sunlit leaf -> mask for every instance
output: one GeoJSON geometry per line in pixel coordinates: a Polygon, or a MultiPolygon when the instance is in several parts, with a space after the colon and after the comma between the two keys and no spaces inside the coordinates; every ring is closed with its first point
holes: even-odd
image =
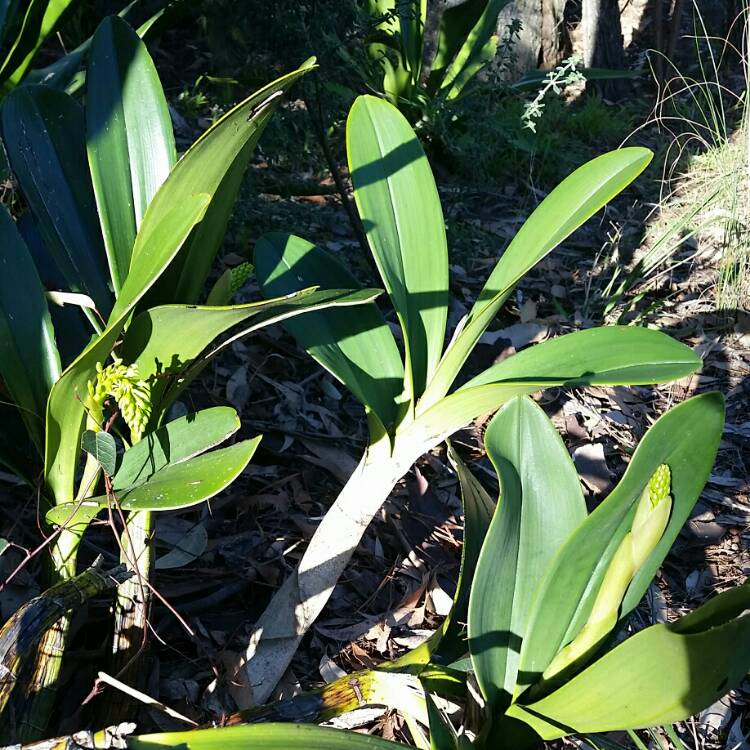
{"type": "Polygon", "coordinates": [[[104,242],[115,292],[119,291],[128,272],[136,234],[149,203],[168,175],[176,159],[174,139],[167,103],[154,65],[144,44],[126,22],[112,15],[101,23],[92,40],[87,70],[86,121],[86,140],[88,157],[104,242]]]}
{"type": "Polygon", "coordinates": [[[408,389],[418,396],[422,393],[440,358],[444,342],[448,300],[448,257],[444,223],[439,196],[429,164],[416,135],[402,114],[389,103],[372,96],[361,96],[354,103],[347,120],[347,150],[355,199],[375,261],[403,328],[406,346],[408,389]]]}
{"type": "Polygon", "coordinates": [[[484,542],[475,573],[471,593],[468,627],[470,653],[480,688],[492,707],[506,707],[515,689],[521,645],[526,634],[532,599],[550,561],[569,536],[586,517],[587,512],[578,476],[560,436],[542,409],[527,398],[516,398],[504,407],[492,420],[485,434],[485,446],[499,478],[501,498],[484,542]]]}

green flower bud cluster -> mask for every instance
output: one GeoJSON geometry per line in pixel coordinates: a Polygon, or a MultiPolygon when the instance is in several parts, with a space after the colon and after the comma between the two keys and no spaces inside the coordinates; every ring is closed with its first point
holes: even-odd
{"type": "Polygon", "coordinates": [[[239,265],[231,269],[230,288],[231,295],[234,295],[243,286],[250,276],[253,270],[253,265],[248,262],[244,262],[239,265]]]}
{"type": "Polygon", "coordinates": [[[131,432],[131,437],[134,443],[140,440],[151,416],[151,388],[149,383],[139,377],[137,364],[124,365],[120,357],[113,355],[113,363],[105,367],[100,363],[96,364],[97,376],[94,382],[89,381],[88,386],[89,398],[87,404],[94,419],[99,422],[103,421],[103,405],[108,396],[114,397],[123,418],[131,432]]]}
{"type": "Polygon", "coordinates": [[[630,530],[626,533],[612,558],[606,571],[588,619],[576,638],[558,653],[543,674],[543,680],[550,680],[572,664],[586,658],[616,625],[621,604],[628,587],[638,571],[662,538],[670,517],[672,502],[670,494],[671,484],[671,473],[667,464],[661,464],[653,474],[638,501],[630,530]]]}
{"type": "Polygon", "coordinates": [[[669,495],[671,487],[671,472],[669,468],[665,463],[658,467],[648,484],[650,504],[654,507],[669,495]]]}

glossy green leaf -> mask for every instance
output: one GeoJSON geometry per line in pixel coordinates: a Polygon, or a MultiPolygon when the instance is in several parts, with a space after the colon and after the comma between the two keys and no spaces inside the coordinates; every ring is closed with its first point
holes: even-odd
{"type": "MultiPolygon", "coordinates": [[[[247,466],[261,439],[260,436],[249,440],[243,441],[229,447],[209,452],[175,464],[170,464],[152,474],[148,479],[134,486],[114,491],[114,498],[122,511],[165,511],[190,507],[213,497],[231,484],[247,466]]],[[[78,506],[74,503],[59,504],[47,512],[47,522],[61,525],[75,512],[75,523],[92,519],[100,510],[109,506],[112,501],[107,495],[87,499],[78,506]]]]}
{"type": "Polygon", "coordinates": [[[86,348],[66,370],[52,389],[47,405],[45,467],[45,481],[56,503],[70,502],[74,496],[74,479],[84,415],[84,409],[80,398],[87,393],[87,383],[95,377],[97,363],[104,362],[114,346],[131,311],[153,284],[180,249],[194,227],[202,218],[208,204],[208,196],[197,194],[185,199],[167,212],[152,212],[148,210],[141,229],[136,240],[136,248],[141,247],[142,260],[128,276],[115,305],[106,329],[86,348]]]}
{"type": "Polygon", "coordinates": [[[369,302],[379,294],[379,290],[366,289],[353,292],[338,290],[317,291],[308,289],[294,295],[242,305],[219,307],[180,305],[163,306],[143,312],[135,319],[125,338],[124,355],[128,362],[137,362],[142,377],[146,378],[154,374],[169,375],[174,377],[160,377],[154,385],[152,397],[159,410],[163,410],[173,399],[197,374],[215,354],[230,343],[263,327],[299,315],[331,306],[346,306],[369,302]],[[249,320],[253,321],[190,366],[193,362],[219,335],[249,320]],[[175,382],[179,373],[179,383],[166,400],[163,395],[175,382]]]}
{"type": "MultiPolygon", "coordinates": [[[[285,325],[301,347],[344,384],[360,402],[372,409],[384,425],[394,424],[397,414],[397,400],[403,388],[404,368],[394,337],[376,304],[372,303],[358,308],[355,314],[348,310],[329,309],[308,315],[298,321],[289,320],[285,325]]],[[[292,293],[309,286],[318,285],[324,289],[357,288],[358,282],[332,255],[300,238],[279,232],[260,237],[255,250],[256,275],[264,295],[269,297],[292,293]]]]}
{"type": "Polygon", "coordinates": [[[240,428],[240,421],[235,410],[230,407],[220,406],[202,410],[174,420],[148,434],[124,453],[120,464],[112,479],[113,490],[120,490],[140,484],[167,466],[183,462],[218,445],[226,440],[240,428]]]}
{"type": "Polygon", "coordinates": [[[458,580],[451,609],[441,626],[429,639],[393,662],[394,668],[409,665],[427,665],[431,660],[444,664],[453,662],[467,653],[468,646],[465,628],[468,617],[469,597],[481,549],[495,511],[494,502],[448,441],[448,458],[458,477],[464,514],[463,542],[458,580]]]}
{"type": "Polygon", "coordinates": [[[511,0],[490,0],[484,3],[484,8],[447,69],[440,88],[445,91],[447,99],[453,99],[460,95],[466,85],[495,55],[497,46],[496,38],[499,13],[511,0]]]}
{"type": "Polygon", "coordinates": [[[425,699],[427,707],[429,727],[430,750],[457,750],[458,747],[456,734],[455,730],[449,720],[443,714],[429,694],[425,694],[425,699]]]}
{"type": "Polygon", "coordinates": [[[226,269],[222,275],[217,280],[212,287],[206,299],[206,305],[211,306],[222,306],[230,304],[232,296],[232,269],[226,269]]]}
{"type": "Polygon", "coordinates": [[[527,706],[513,705],[507,713],[531,725],[543,739],[549,740],[573,733],[586,733],[651,727],[683,720],[712,704],[744,679],[750,667],[750,585],[746,584],[739,588],[720,594],[693,614],[673,624],[652,626],[627,639],[549,696],[527,706]]]}
{"type": "Polygon", "coordinates": [[[637,327],[613,326],[579,331],[552,339],[526,349],[487,370],[419,416],[410,429],[422,439],[430,442],[439,436],[447,437],[480,415],[490,413],[517,395],[527,395],[547,387],[595,385],[628,385],[664,382],[685,377],[700,367],[701,360],[692,350],[658,331],[637,327]]]}
{"type": "Polygon", "coordinates": [[[587,619],[608,563],[631,522],[637,500],[658,466],[666,463],[671,469],[673,506],[669,523],[661,541],[631,583],[621,609],[621,617],[627,615],[639,602],[698,499],[713,464],[723,428],[724,414],[723,399],[720,394],[708,393],[691,399],[673,408],[660,417],[641,440],[622,479],[610,494],[571,536],[551,564],[532,606],[528,636],[524,642],[521,656],[522,686],[533,684],[562,646],[574,638],[587,619]]]}
{"type": "Polygon", "coordinates": [[[603,326],[556,337],[528,348],[485,370],[462,387],[459,392],[492,382],[535,382],[543,385],[546,377],[550,377],[556,382],[561,380],[569,386],[592,384],[626,384],[635,385],[677,380],[690,374],[700,367],[701,359],[688,347],[658,330],[631,326],[603,326]]]}
{"type": "Polygon", "coordinates": [[[111,477],[114,473],[116,468],[117,454],[115,439],[110,433],[102,431],[97,432],[90,430],[85,430],[81,439],[81,447],[84,451],[92,456],[106,473],[111,477]]]}
{"type": "Polygon", "coordinates": [[[4,46],[8,35],[12,30],[13,21],[16,17],[17,10],[19,4],[19,0],[0,0],[0,46],[4,46]]]}
{"type": "Polygon", "coordinates": [[[622,190],[641,173],[651,159],[651,152],[642,148],[625,148],[602,155],[578,168],[553,190],[534,211],[521,228],[499,260],[473,307],[463,328],[449,347],[423,400],[422,409],[427,408],[438,401],[447,393],[467,358],[518,282],[528,271],[622,190]]]}
{"type": "Polygon", "coordinates": [[[112,307],[112,295],[108,288],[105,258],[85,152],[83,112],[75,101],[62,92],[39,86],[23,86],[5,98],[2,109],[2,129],[9,160],[22,192],[35,216],[45,245],[64,277],[69,290],[86,294],[94,300],[101,315],[106,317],[112,307]]]}
{"type": "Polygon", "coordinates": [[[436,51],[430,68],[430,72],[427,82],[427,89],[433,95],[437,92],[451,62],[456,56],[488,4],[488,0],[466,0],[444,10],[441,16],[435,45],[436,51]]]}
{"type": "MultiPolygon", "coordinates": [[[[253,94],[228,112],[197,140],[177,163],[169,177],[152,201],[152,209],[158,213],[164,212],[196,192],[206,193],[212,198],[206,215],[149,299],[148,307],[176,301],[194,303],[198,301],[220,245],[250,157],[262,133],[285,92],[301,77],[314,68],[314,60],[310,60],[293,72],[279,78],[253,94]]],[[[133,250],[133,266],[139,262],[138,252],[133,250]]]]}
{"type": "Polygon", "coordinates": [[[448,260],[444,222],[438,193],[430,167],[417,137],[402,114],[389,103],[372,96],[361,96],[355,102],[347,119],[347,151],[355,199],[372,252],[403,329],[406,349],[408,395],[419,396],[431,377],[441,356],[445,335],[448,301],[448,260]]]}
{"type": "Polygon", "coordinates": [[[517,398],[506,405],[491,421],[485,434],[485,447],[499,477],[501,498],[484,542],[475,573],[471,593],[468,624],[469,647],[478,683],[490,706],[496,709],[508,705],[515,689],[521,646],[527,632],[528,618],[533,597],[550,561],[569,536],[586,517],[587,511],[576,470],[558,433],[541,408],[528,398],[517,398]]]}
{"type": "Polygon", "coordinates": [[[383,70],[383,92],[394,105],[410,99],[414,85],[418,80],[421,66],[422,38],[423,25],[419,27],[420,10],[425,0],[367,0],[364,5],[368,13],[378,20],[371,33],[372,40],[366,46],[368,56],[383,70]]]}
{"type": "Polygon", "coordinates": [[[37,51],[52,32],[62,16],[77,0],[29,0],[26,6],[26,11],[18,35],[0,68],[0,81],[2,85],[0,93],[6,93],[19,84],[26,74],[37,51]]]}
{"type": "MultiPolygon", "coordinates": [[[[29,71],[25,83],[38,83],[50,87],[64,90],[69,94],[74,95],[85,86],[86,74],[85,70],[81,70],[81,66],[89,52],[93,36],[85,40],[77,47],[43,68],[35,68],[29,71]]],[[[163,15],[166,7],[162,7],[135,29],[139,37],[145,40],[156,23],[163,15]]],[[[134,14],[133,11],[139,9],[139,0],[132,0],[116,14],[121,19],[129,21],[134,14]]]]}
{"type": "Polygon", "coordinates": [[[310,750],[395,750],[404,746],[400,744],[387,741],[374,736],[322,726],[290,723],[280,724],[267,723],[241,725],[232,727],[146,735],[127,738],[128,750],[154,750],[158,748],[173,747],[183,750],[266,750],[286,750],[303,747],[310,750]]]}
{"type": "Polygon", "coordinates": [[[41,453],[44,445],[44,415],[49,392],[60,373],[60,359],[56,346],[54,332],[42,285],[26,244],[5,209],[0,209],[0,376],[15,403],[32,439],[41,453]]]}
{"type": "MultiPolygon", "coordinates": [[[[51,304],[47,301],[63,371],[91,340],[91,326],[82,313],[79,307],[51,304]]],[[[64,278],[46,248],[33,215],[28,210],[17,219],[16,226],[26,243],[45,290],[65,289],[67,285],[64,278]]]]}
{"type": "Polygon", "coordinates": [[[468,617],[469,598],[481,551],[494,514],[496,505],[489,495],[449,443],[448,457],[459,479],[464,516],[464,531],[460,571],[453,606],[443,626],[444,635],[437,652],[443,658],[449,663],[467,652],[466,633],[461,637],[461,632],[465,627],[468,617]]]}
{"type": "Polygon", "coordinates": [[[88,158],[110,272],[115,292],[119,291],[128,272],[136,234],[149,203],[168,175],[177,158],[168,106],[156,70],[145,45],[134,30],[121,18],[110,16],[101,23],[92,40],[87,71],[86,118],[86,139],[88,158]]]}

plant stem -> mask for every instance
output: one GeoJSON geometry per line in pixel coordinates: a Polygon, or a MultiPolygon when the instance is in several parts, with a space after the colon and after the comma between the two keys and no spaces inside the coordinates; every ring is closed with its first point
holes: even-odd
{"type": "MultiPolygon", "coordinates": [[[[71,620],[70,614],[66,611],[41,637],[31,677],[25,687],[25,700],[18,733],[20,742],[31,742],[44,735],[55,703],[59,686],[59,678],[71,620]]],[[[64,529],[59,534],[51,548],[52,583],[54,587],[68,583],[75,577],[77,552],[80,540],[80,533],[64,529]]]]}
{"type": "MultiPolygon", "coordinates": [[[[153,513],[146,511],[130,513],[121,540],[121,562],[134,570],[136,574],[118,590],[114,619],[114,632],[112,648],[112,672],[117,678],[127,682],[141,683],[142,674],[137,668],[146,642],[147,628],[151,599],[148,583],[153,565],[153,513]]],[[[103,709],[103,721],[108,725],[122,720],[129,704],[126,696],[118,691],[111,694],[103,709]]]]}
{"type": "MultiPolygon", "coordinates": [[[[66,614],[42,637],[32,674],[25,688],[26,698],[18,728],[22,742],[32,741],[43,734],[46,729],[55,704],[62,661],[67,642],[70,625],[70,616],[66,614]]],[[[74,527],[61,529],[50,547],[49,586],[75,578],[77,554],[83,531],[74,527]]],[[[92,495],[99,479],[101,466],[90,454],[86,460],[76,500],[78,502],[92,495]]],[[[90,417],[86,426],[91,427],[90,417]]]]}
{"type": "Polygon", "coordinates": [[[67,620],[66,613],[102,591],[115,586],[125,580],[129,575],[123,566],[107,571],[102,571],[102,558],[98,557],[90,568],[70,580],[60,582],[25,604],[11,616],[0,631],[0,664],[3,668],[0,680],[0,712],[4,709],[17,680],[18,672],[27,656],[52,633],[59,632],[54,626],[60,621],[67,620]]]}
{"type": "Polygon", "coordinates": [[[317,528],[299,565],[278,590],[257,623],[245,655],[244,668],[252,693],[252,703],[256,705],[266,702],[291,660],[302,638],[322,610],[369,524],[387,499],[394,486],[423,452],[423,446],[418,446],[413,452],[399,451],[390,454],[387,437],[368,448],[360,463],[317,528]]]}

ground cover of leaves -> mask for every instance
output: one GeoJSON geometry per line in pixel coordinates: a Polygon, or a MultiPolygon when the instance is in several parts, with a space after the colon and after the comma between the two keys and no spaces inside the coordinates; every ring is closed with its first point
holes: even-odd
{"type": "MultiPolygon", "coordinates": [[[[705,366],[690,378],[663,387],[552,389],[537,396],[573,454],[591,509],[604,498],[622,474],[634,447],[652,422],[671,405],[697,393],[719,389],[727,398],[727,422],[714,470],[694,512],[633,620],[633,628],[671,620],[750,575],[750,315],[738,309],[716,311],[714,291],[721,261],[716,233],[698,233],[677,248],[673,257],[687,260],[666,273],[635,285],[626,302],[605,314],[605,291],[615,263],[633,267],[649,240],[650,207],[658,190],[658,171],[652,171],[538,266],[524,280],[467,367],[467,375],[538,341],[581,327],[634,320],[661,328],[701,353],[705,366]]],[[[188,411],[229,401],[242,415],[241,437],[265,435],[256,459],[228,492],[201,508],[158,517],[155,586],[189,626],[189,632],[165,605],[154,606],[146,693],[200,723],[219,721],[233,711],[242,688],[228,682],[226,671],[274,590],[295,566],[317,524],[356,464],[367,441],[363,409],[278,327],[234,344],[188,393],[179,408],[188,411]]],[[[442,448],[425,457],[398,486],[364,538],[324,612],[304,641],[279,692],[286,696],[402,654],[431,635],[448,611],[460,560],[462,521],[457,483],[442,448]]],[[[262,150],[248,174],[222,262],[227,267],[243,261],[257,236],[269,229],[289,230],[318,242],[345,261],[363,283],[374,283],[373,272],[322,163],[296,176],[312,194],[280,196],[268,186],[289,183],[289,175],[262,150]]],[[[546,191],[524,182],[507,189],[452,182],[437,169],[451,248],[451,329],[467,311],[499,254],[546,191]]],[[[68,687],[61,711],[60,732],[84,725],[97,699],[82,705],[100,669],[105,669],[110,600],[100,599],[78,612],[65,677],[68,687]]],[[[739,746],[750,694],[747,683],[682,730],[693,745],[739,746]]],[[[37,498],[12,489],[0,497],[0,535],[30,549],[37,543],[37,498]]],[[[488,489],[496,494],[496,480],[481,445],[484,418],[455,436],[454,445],[488,489]]],[[[34,559],[0,594],[0,613],[3,619],[40,588],[39,559],[34,559]]],[[[397,740],[408,736],[396,712],[376,709],[359,713],[347,724],[397,740]]],[[[110,529],[103,523],[86,538],[82,563],[101,553],[114,562],[118,554],[110,529]]],[[[181,725],[157,710],[136,707],[141,728],[171,729],[181,725]]],[[[177,119],[183,145],[193,140],[204,123],[177,119]]],[[[18,564],[22,551],[13,548],[0,559],[2,578],[18,564]]],[[[638,134],[638,142],[659,148],[662,135],[655,128],[638,134]]],[[[258,291],[252,279],[240,292],[236,301],[256,299],[258,291]]],[[[286,111],[305,112],[304,102],[292,101],[286,111]]]]}

